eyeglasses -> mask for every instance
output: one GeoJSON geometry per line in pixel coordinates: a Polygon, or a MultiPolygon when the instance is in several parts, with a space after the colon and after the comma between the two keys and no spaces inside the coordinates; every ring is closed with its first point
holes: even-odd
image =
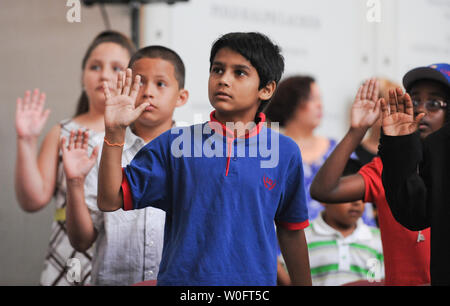
{"type": "Polygon", "coordinates": [[[430,112],[435,112],[441,109],[442,109],[446,108],[447,104],[447,103],[441,100],[432,99],[434,100],[422,101],[412,100],[413,108],[417,109],[420,105],[424,105],[426,110],[430,112]]]}

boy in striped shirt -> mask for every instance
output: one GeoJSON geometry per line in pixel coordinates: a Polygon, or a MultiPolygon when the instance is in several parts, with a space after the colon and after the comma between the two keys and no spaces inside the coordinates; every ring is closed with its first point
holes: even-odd
{"type": "MultiPolygon", "coordinates": [[[[362,280],[366,280],[370,282],[380,282],[384,277],[384,269],[382,247],[379,229],[365,225],[361,218],[364,208],[363,200],[339,204],[324,204],[325,209],[316,219],[311,222],[311,226],[304,230],[307,239],[312,280],[313,285],[324,286],[335,286],[362,280]]],[[[349,162],[343,175],[353,174],[357,172],[356,166],[349,162]]]]}

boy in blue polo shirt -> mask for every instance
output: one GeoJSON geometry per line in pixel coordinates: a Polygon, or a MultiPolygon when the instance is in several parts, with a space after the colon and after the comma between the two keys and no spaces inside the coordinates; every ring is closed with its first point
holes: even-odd
{"type": "Polygon", "coordinates": [[[118,80],[118,94],[113,95],[106,90],[105,123],[105,138],[99,172],[98,207],[104,211],[140,209],[151,205],[164,210],[166,214],[164,245],[158,280],[158,285],[276,285],[277,267],[277,236],[293,285],[311,285],[307,246],[303,230],[308,224],[301,155],[297,145],[291,140],[266,127],[264,114],[259,112],[271,98],[284,69],[284,62],[278,47],[261,33],[229,33],[219,38],[213,45],[210,58],[209,99],[214,109],[209,122],[188,127],[173,129],[164,133],[143,148],[128,166],[122,169],[120,161],[125,130],[149,104],[143,104],[136,108],[134,102],[139,86],[139,76],[118,80]],[[274,221],[278,225],[275,232],[274,221]]]}

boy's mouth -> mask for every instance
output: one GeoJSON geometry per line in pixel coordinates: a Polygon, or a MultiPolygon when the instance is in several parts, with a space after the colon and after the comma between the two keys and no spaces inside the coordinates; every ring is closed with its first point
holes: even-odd
{"type": "Polygon", "coordinates": [[[144,111],[152,111],[156,109],[156,107],[152,104],[151,104],[145,108],[144,111]]]}
{"type": "Polygon", "coordinates": [[[429,128],[429,124],[427,122],[421,121],[419,123],[419,130],[423,130],[427,128],[429,128]]]}
{"type": "Polygon", "coordinates": [[[97,86],[95,90],[98,91],[104,92],[105,88],[103,84],[101,85],[98,86],[98,88],[97,86]]]}
{"type": "Polygon", "coordinates": [[[217,98],[222,99],[230,99],[233,97],[227,93],[223,91],[218,91],[213,95],[217,98]]]}
{"type": "Polygon", "coordinates": [[[350,209],[348,212],[349,215],[353,217],[358,217],[362,215],[362,211],[355,209],[350,209]]]}

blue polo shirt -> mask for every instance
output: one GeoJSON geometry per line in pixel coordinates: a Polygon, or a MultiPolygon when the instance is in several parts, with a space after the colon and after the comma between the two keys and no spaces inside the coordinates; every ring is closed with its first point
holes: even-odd
{"type": "Polygon", "coordinates": [[[274,223],[294,231],[309,226],[300,150],[294,141],[266,127],[264,114],[259,114],[261,121],[249,131],[245,138],[234,138],[233,133],[215,119],[213,111],[209,122],[167,131],[141,149],[130,164],[124,169],[122,186],[124,201],[124,210],[139,209],[151,206],[164,210],[166,214],[163,254],[158,277],[158,285],[276,285],[277,273],[277,239],[274,223]]]}

